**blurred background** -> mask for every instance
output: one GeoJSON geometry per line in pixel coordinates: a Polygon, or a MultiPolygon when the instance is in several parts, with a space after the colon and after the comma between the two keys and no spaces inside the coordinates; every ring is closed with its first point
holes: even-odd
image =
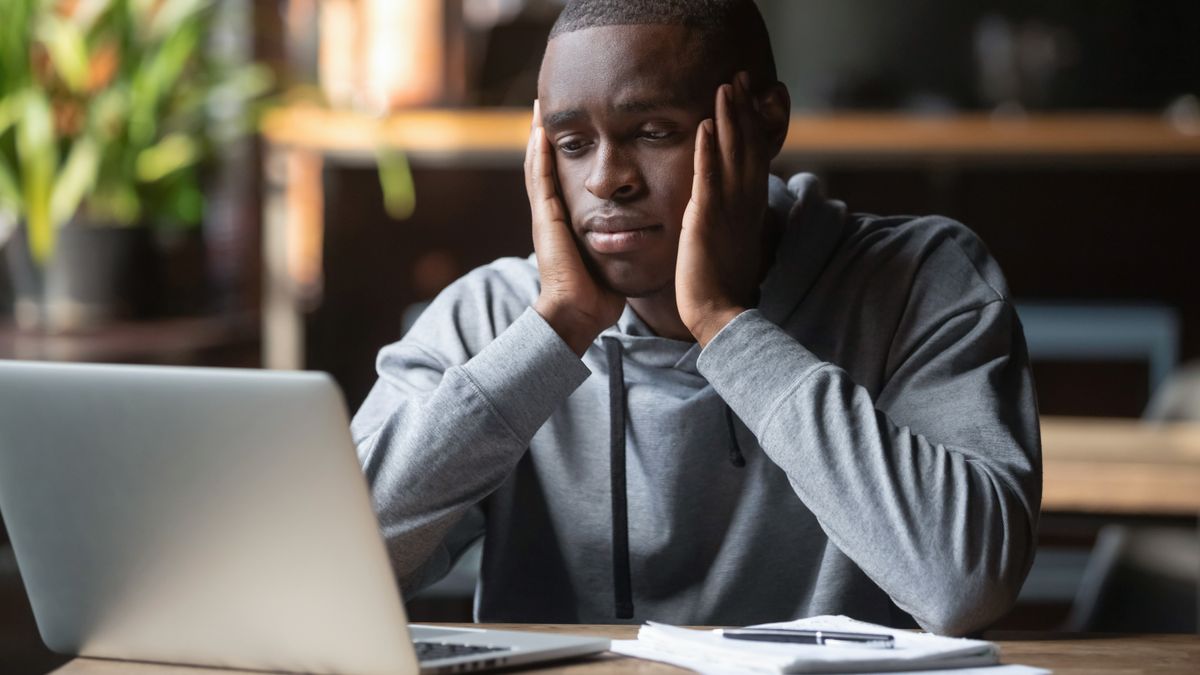
{"type": "MultiPolygon", "coordinates": [[[[326,370],[335,375],[353,411],[374,382],[374,353],[401,336],[425,303],[453,279],[500,256],[531,253],[521,163],[540,58],[561,0],[0,0],[0,358],[326,370]]],[[[792,133],[773,170],[780,175],[813,170],[854,211],[888,214],[943,214],[963,221],[982,237],[1007,274],[1029,341],[1044,421],[1046,496],[1038,560],[1015,610],[993,629],[1196,632],[1200,539],[1200,285],[1200,4],[1190,0],[759,0],[795,110],[792,133]]],[[[36,673],[54,663],[37,639],[7,537],[0,540],[0,662],[9,654],[36,673]]],[[[409,602],[414,619],[469,620],[477,549],[441,584],[409,602]]]]}

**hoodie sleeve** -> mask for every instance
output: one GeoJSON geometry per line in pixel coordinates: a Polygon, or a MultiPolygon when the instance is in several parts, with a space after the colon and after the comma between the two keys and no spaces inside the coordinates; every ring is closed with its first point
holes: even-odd
{"type": "Polygon", "coordinates": [[[534,435],[556,409],[589,375],[590,371],[534,309],[506,309],[495,297],[501,293],[482,271],[456,282],[436,299],[402,340],[384,348],[377,359],[378,380],[352,422],[351,430],[394,568],[405,592],[416,591],[443,576],[463,550],[484,532],[483,512],[476,505],[498,487],[514,469],[534,435]],[[520,314],[511,321],[504,312],[520,314]]]}
{"type": "Polygon", "coordinates": [[[757,438],[766,455],[785,471],[795,492],[816,517],[831,541],[925,629],[942,634],[963,634],[982,627],[1009,609],[1031,564],[1041,493],[1040,443],[1035,399],[1022,330],[1010,302],[1000,299],[955,314],[930,330],[902,361],[875,399],[842,369],[820,359],[756,310],[745,311],[728,324],[704,349],[697,366],[757,438]]]}

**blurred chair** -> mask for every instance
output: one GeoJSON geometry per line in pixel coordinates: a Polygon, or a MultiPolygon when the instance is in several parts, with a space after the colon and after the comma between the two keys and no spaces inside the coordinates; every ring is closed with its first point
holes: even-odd
{"type": "Polygon", "coordinates": [[[1178,421],[1200,421],[1200,362],[1194,362],[1177,371],[1156,391],[1145,411],[1144,418],[1149,421],[1171,422],[1178,421]]]}
{"type": "MultiPolygon", "coordinates": [[[[1141,361],[1147,364],[1149,390],[1154,396],[1143,417],[1158,420],[1200,419],[1200,371],[1191,368],[1191,389],[1186,371],[1175,372],[1178,365],[1180,322],[1177,309],[1162,304],[1049,301],[1025,301],[1017,303],[1031,360],[1092,361],[1141,361]]],[[[1092,627],[1111,604],[1105,598],[1112,595],[1125,561],[1145,558],[1133,549],[1143,550],[1148,543],[1165,541],[1161,532],[1152,533],[1112,524],[1102,526],[1091,550],[1065,546],[1042,546],[1020,595],[1021,603],[1071,604],[1065,628],[1078,631],[1092,627]]],[[[1194,532],[1188,532],[1193,543],[1198,539],[1194,532]]]]}
{"type": "MultiPolygon", "coordinates": [[[[1167,527],[1108,524],[1101,528],[1081,580],[1065,628],[1072,631],[1196,632],[1200,627],[1200,534],[1195,527],[1167,527]]],[[[1143,417],[1148,422],[1200,421],[1200,363],[1193,363],[1171,374],[1156,390],[1143,417]]]]}
{"type": "Polygon", "coordinates": [[[1156,392],[1177,366],[1179,349],[1179,312],[1170,306],[1155,304],[1116,304],[1049,302],[1018,302],[1017,311],[1022,323],[1031,359],[1053,359],[1077,361],[1143,360],[1148,364],[1150,392],[1156,392]]]}

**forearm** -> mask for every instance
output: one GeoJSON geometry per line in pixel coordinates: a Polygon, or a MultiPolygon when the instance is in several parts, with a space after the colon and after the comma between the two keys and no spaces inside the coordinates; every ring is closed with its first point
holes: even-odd
{"type": "Polygon", "coordinates": [[[758,439],[766,455],[786,472],[796,493],[817,518],[832,541],[902,607],[932,631],[958,633],[978,627],[1006,609],[1024,577],[1032,545],[1032,520],[1028,495],[1023,494],[1010,459],[1024,453],[1011,436],[991,438],[985,447],[967,447],[983,440],[932,438],[895,424],[843,370],[823,362],[770,323],[751,314],[731,325],[735,332],[717,336],[701,370],[758,439]]]}
{"type": "Polygon", "coordinates": [[[380,362],[380,380],[354,421],[353,430],[377,514],[399,576],[405,582],[421,567],[468,508],[480,501],[504,481],[527,448],[532,437],[556,409],[591,373],[539,316],[529,310],[465,364],[447,368],[432,388],[419,387],[404,379],[405,361],[415,357],[384,354],[380,362]]]}

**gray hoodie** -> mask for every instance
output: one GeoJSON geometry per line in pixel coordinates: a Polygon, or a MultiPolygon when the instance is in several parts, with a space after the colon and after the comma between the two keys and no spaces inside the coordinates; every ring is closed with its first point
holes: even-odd
{"type": "Polygon", "coordinates": [[[896,622],[893,603],[930,631],[958,635],[984,626],[1008,610],[1032,562],[1041,491],[1040,442],[1036,406],[1022,331],[997,263],[968,229],[946,218],[846,216],[842,203],[824,199],[814,177],[801,173],[786,184],[772,177],[769,215],[785,226],[775,260],[762,285],[760,306],[736,317],[705,347],[655,336],[630,308],[578,358],[531,307],[540,292],[536,259],[507,258],[476,269],[442,292],[404,338],[378,354],[379,379],[351,426],[396,573],[407,593],[442,577],[465,548],[483,536],[484,552],[474,611],[479,621],[615,623],[650,619],[678,624],[740,625],[820,614],[844,614],[867,621],[896,622]]]}

